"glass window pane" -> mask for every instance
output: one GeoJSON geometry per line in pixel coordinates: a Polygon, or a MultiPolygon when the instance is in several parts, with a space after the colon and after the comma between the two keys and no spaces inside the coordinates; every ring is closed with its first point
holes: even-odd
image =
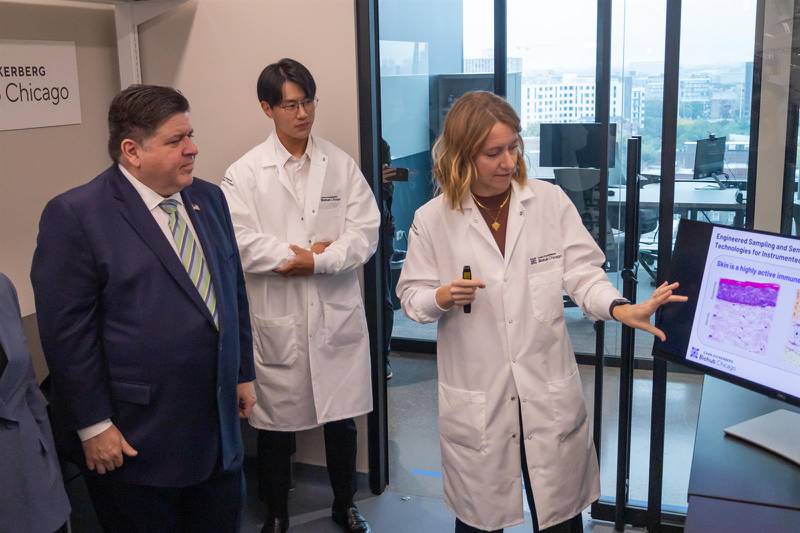
{"type": "Polygon", "coordinates": [[[493,0],[379,0],[379,6],[382,140],[383,144],[382,164],[408,169],[408,181],[396,181],[385,186],[384,196],[391,194],[391,211],[394,225],[383,224],[381,247],[391,259],[389,267],[389,291],[394,311],[393,337],[432,341],[436,340],[436,324],[420,324],[410,321],[400,309],[395,293],[395,286],[404,261],[408,231],[417,208],[432,198],[431,147],[440,131],[446,114],[453,102],[463,93],[473,90],[494,90],[493,72],[493,0]]]}

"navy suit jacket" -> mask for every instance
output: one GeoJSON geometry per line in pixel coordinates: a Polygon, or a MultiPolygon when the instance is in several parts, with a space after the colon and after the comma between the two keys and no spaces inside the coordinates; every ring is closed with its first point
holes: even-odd
{"type": "Polygon", "coordinates": [[[36,382],[20,317],[20,311],[15,290],[9,279],[0,273],[0,341],[9,363],[0,376],[0,532],[30,533],[55,531],[67,521],[71,510],[64,488],[59,463],[54,446],[44,398],[36,382]]]}
{"type": "Polygon", "coordinates": [[[217,466],[229,471],[240,467],[243,457],[236,391],[236,384],[254,380],[252,341],[244,279],[227,204],[218,186],[196,179],[180,193],[211,272],[219,313],[219,330],[170,243],[127,178],[115,164],[90,182],[51,199],[43,211],[31,273],[40,333],[53,384],[53,409],[58,441],[80,466],[85,467],[76,431],[109,417],[139,454],[125,459],[124,466],[107,475],[127,483],[168,487],[188,486],[207,479],[217,466]]]}

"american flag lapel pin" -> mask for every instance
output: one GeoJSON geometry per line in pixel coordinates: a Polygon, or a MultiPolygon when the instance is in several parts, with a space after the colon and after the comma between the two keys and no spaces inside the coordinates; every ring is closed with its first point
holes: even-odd
{"type": "Polygon", "coordinates": [[[193,203],[192,206],[193,210],[199,212],[200,210],[200,209],[199,205],[193,203]]]}

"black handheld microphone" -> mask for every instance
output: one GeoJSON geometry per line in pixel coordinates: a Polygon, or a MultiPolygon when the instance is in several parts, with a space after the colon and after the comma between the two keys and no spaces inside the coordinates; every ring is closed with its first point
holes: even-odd
{"type": "MultiPolygon", "coordinates": [[[[472,280],[471,270],[470,266],[464,265],[462,272],[462,280],[472,280]]],[[[465,304],[463,308],[464,313],[471,313],[471,304],[465,304]]]]}

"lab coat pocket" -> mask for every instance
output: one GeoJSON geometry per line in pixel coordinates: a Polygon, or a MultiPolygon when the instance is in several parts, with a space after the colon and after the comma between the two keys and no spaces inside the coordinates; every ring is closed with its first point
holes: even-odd
{"type": "Polygon", "coordinates": [[[551,402],[556,431],[560,441],[564,441],[571,435],[581,428],[588,417],[582,392],[582,384],[577,367],[567,378],[546,383],[551,402]]]}
{"type": "Polygon", "coordinates": [[[486,397],[484,392],[463,390],[454,388],[439,382],[438,392],[439,429],[442,436],[451,443],[479,452],[484,450],[486,446],[486,397]]]}
{"type": "Polygon", "coordinates": [[[355,300],[339,302],[331,301],[323,303],[323,308],[325,329],[324,334],[328,345],[337,348],[348,346],[359,343],[364,339],[366,333],[361,301],[355,300]]]}
{"type": "Polygon", "coordinates": [[[559,269],[555,270],[528,272],[528,286],[534,317],[541,322],[549,322],[554,320],[563,316],[562,279],[562,271],[559,269]]]}
{"type": "Polygon", "coordinates": [[[297,326],[293,315],[273,318],[265,318],[253,315],[252,319],[254,347],[254,351],[256,362],[266,366],[291,366],[298,356],[297,333],[297,326]]]}

